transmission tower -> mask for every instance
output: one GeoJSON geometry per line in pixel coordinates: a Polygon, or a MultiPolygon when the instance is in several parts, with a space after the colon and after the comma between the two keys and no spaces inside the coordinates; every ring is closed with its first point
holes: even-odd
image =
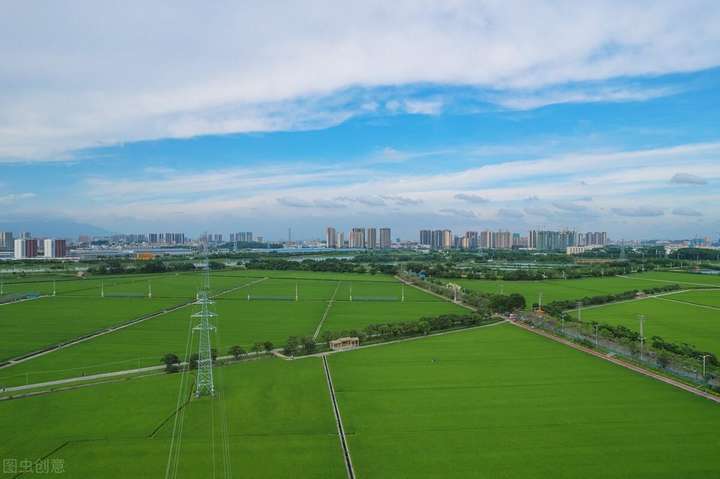
{"type": "Polygon", "coordinates": [[[195,318],[199,318],[199,323],[193,329],[199,333],[199,337],[196,390],[196,396],[214,395],[214,387],[212,365],[213,360],[212,354],[210,333],[216,328],[210,323],[210,318],[218,316],[209,310],[209,306],[214,302],[210,299],[209,276],[209,261],[206,261],[205,270],[205,275],[203,287],[198,294],[198,298],[196,304],[200,305],[200,310],[191,316],[195,318]]]}

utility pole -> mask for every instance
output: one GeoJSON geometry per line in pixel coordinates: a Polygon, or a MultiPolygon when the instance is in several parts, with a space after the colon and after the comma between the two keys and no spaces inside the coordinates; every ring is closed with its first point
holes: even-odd
{"type": "Polygon", "coordinates": [[[56,282],[57,281],[53,280],[53,291],[52,296],[56,296],[56,282]]]}
{"type": "Polygon", "coordinates": [[[577,313],[578,321],[580,321],[582,320],[581,315],[582,305],[582,301],[578,301],[577,304],[577,313]]]}
{"type": "Polygon", "coordinates": [[[644,323],[645,319],[646,319],[644,315],[639,315],[640,327],[640,358],[641,362],[643,360],[644,346],[644,323]]]}
{"type": "Polygon", "coordinates": [[[401,287],[401,302],[405,303],[405,284],[403,283],[401,287]]]}
{"type": "Polygon", "coordinates": [[[702,356],[702,375],[704,381],[706,378],[706,359],[711,355],[706,354],[702,356]]]}
{"type": "Polygon", "coordinates": [[[101,280],[101,297],[104,298],[104,282],[105,281],[101,280]]]}
{"type": "Polygon", "coordinates": [[[298,292],[298,284],[296,281],[295,290],[295,301],[297,302],[299,297],[298,292]]]}
{"type": "Polygon", "coordinates": [[[152,298],[152,294],[151,283],[152,282],[148,281],[148,298],[150,299],[152,298]]]}
{"type": "Polygon", "coordinates": [[[599,341],[598,334],[599,326],[596,322],[593,326],[594,327],[595,335],[595,345],[597,349],[599,346],[599,341]]]}
{"type": "Polygon", "coordinates": [[[542,301],[543,293],[541,292],[539,293],[538,306],[538,310],[541,311],[542,311],[542,301]]]}

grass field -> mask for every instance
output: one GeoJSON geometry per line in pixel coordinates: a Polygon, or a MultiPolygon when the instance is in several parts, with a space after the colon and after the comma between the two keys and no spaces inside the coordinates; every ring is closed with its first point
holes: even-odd
{"type": "MultiPolygon", "coordinates": [[[[231,285],[260,281],[241,289],[218,297],[214,307],[219,316],[216,321],[223,344],[230,345],[238,344],[249,350],[256,341],[271,341],[277,346],[283,345],[289,336],[311,336],[320,323],[329,300],[337,290],[337,298],[353,284],[353,292],[362,291],[368,295],[386,292],[401,294],[401,285],[395,280],[386,276],[386,281],[364,281],[366,276],[344,276],[344,280],[328,280],[307,272],[304,278],[273,278],[264,280],[256,276],[226,275],[222,278],[231,285]],[[294,301],[295,285],[298,285],[299,301],[294,301]]],[[[164,353],[173,352],[181,356],[185,349],[193,308],[187,307],[85,342],[0,370],[0,385],[9,386],[156,365],[164,353]]],[[[131,318],[135,312],[130,309],[133,303],[152,311],[162,300],[154,297],[150,300],[138,298],[86,298],[58,296],[0,307],[11,308],[12,316],[0,319],[4,331],[18,337],[17,343],[7,343],[7,348],[14,347],[16,352],[23,352],[86,332],[131,318]],[[59,308],[57,315],[48,307],[53,304],[74,305],[74,309],[59,308]],[[90,321],[93,311],[97,313],[98,322],[90,321]],[[35,323],[23,322],[30,313],[35,323]]],[[[333,304],[322,330],[341,330],[359,328],[371,323],[415,320],[426,315],[465,311],[457,306],[441,301],[414,288],[406,288],[406,301],[339,301],[333,304]]],[[[226,354],[226,347],[219,349],[219,354],[226,354]]]]}
{"type": "MultiPolygon", "coordinates": [[[[204,398],[191,401],[185,413],[180,460],[178,464],[179,477],[212,477],[213,464],[222,478],[222,441],[220,422],[224,417],[228,426],[229,448],[233,473],[235,477],[343,477],[344,467],[328,393],[319,359],[291,362],[269,359],[216,370],[218,386],[226,394],[215,399],[204,398]]],[[[42,457],[59,447],[49,458],[64,460],[64,477],[105,477],[110,478],[141,477],[164,478],[173,427],[173,416],[180,375],[156,376],[0,403],[0,427],[6,440],[0,442],[0,457],[22,460],[42,457]]]]}
{"type": "MultiPolygon", "coordinates": [[[[720,290],[718,291],[692,291],[664,296],[660,298],[651,298],[609,305],[582,310],[582,320],[586,322],[594,321],[614,325],[620,324],[639,332],[639,315],[645,315],[644,331],[645,337],[659,336],[668,341],[678,343],[685,342],[720,355],[720,290]]],[[[573,311],[572,316],[578,315],[573,311]]]]}
{"type": "MultiPolygon", "coordinates": [[[[102,298],[97,295],[87,296],[78,294],[77,289],[70,293],[60,293],[53,297],[44,297],[34,300],[17,303],[0,305],[0,331],[3,339],[0,343],[0,360],[30,352],[110,326],[121,323],[192,300],[197,289],[193,285],[200,279],[198,275],[189,276],[161,275],[153,281],[163,294],[153,294],[153,298],[109,296],[102,298]]],[[[243,278],[224,278],[214,283],[215,291],[243,285],[250,280],[243,278]]],[[[115,279],[105,288],[108,293],[114,288],[119,288],[128,293],[137,282],[125,283],[123,279],[115,279]]],[[[147,280],[142,280],[143,287],[146,287],[147,280]]]]}
{"type": "Polygon", "coordinates": [[[358,477],[417,477],[556,478],[638,478],[719,477],[720,467],[715,459],[720,443],[715,430],[720,426],[720,409],[713,403],[507,325],[335,355],[329,359],[354,463],[358,477]]]}
{"type": "Polygon", "coordinates": [[[720,287],[720,278],[683,273],[643,273],[622,277],[589,278],[566,280],[523,281],[462,280],[455,281],[460,285],[470,290],[492,293],[519,293],[525,297],[528,308],[537,302],[541,292],[544,304],[554,301],[578,299],[600,295],[618,293],[633,290],[647,289],[677,284],[686,289],[708,287],[720,287]]]}

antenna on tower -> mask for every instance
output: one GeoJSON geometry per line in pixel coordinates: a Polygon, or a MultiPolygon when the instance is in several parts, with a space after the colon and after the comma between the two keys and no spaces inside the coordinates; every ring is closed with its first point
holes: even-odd
{"type": "Polygon", "coordinates": [[[212,366],[213,361],[210,334],[215,328],[210,322],[210,318],[218,316],[209,310],[209,305],[213,304],[209,296],[210,286],[209,270],[210,270],[207,248],[207,241],[206,239],[205,252],[205,258],[203,287],[198,294],[198,299],[196,303],[200,305],[200,311],[192,315],[193,318],[199,318],[199,324],[192,329],[199,332],[198,360],[197,365],[196,397],[208,395],[212,396],[215,392],[214,386],[212,366]]]}

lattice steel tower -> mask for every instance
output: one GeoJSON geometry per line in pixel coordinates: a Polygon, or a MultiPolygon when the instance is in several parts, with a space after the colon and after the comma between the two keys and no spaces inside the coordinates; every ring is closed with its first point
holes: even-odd
{"type": "Polygon", "coordinates": [[[212,354],[210,333],[216,328],[210,322],[210,318],[218,316],[209,310],[209,306],[214,302],[210,299],[209,276],[209,262],[206,262],[204,283],[203,287],[199,293],[195,304],[200,305],[200,310],[191,316],[200,320],[194,331],[199,331],[197,374],[196,389],[195,396],[214,395],[214,387],[212,365],[212,354]]]}

